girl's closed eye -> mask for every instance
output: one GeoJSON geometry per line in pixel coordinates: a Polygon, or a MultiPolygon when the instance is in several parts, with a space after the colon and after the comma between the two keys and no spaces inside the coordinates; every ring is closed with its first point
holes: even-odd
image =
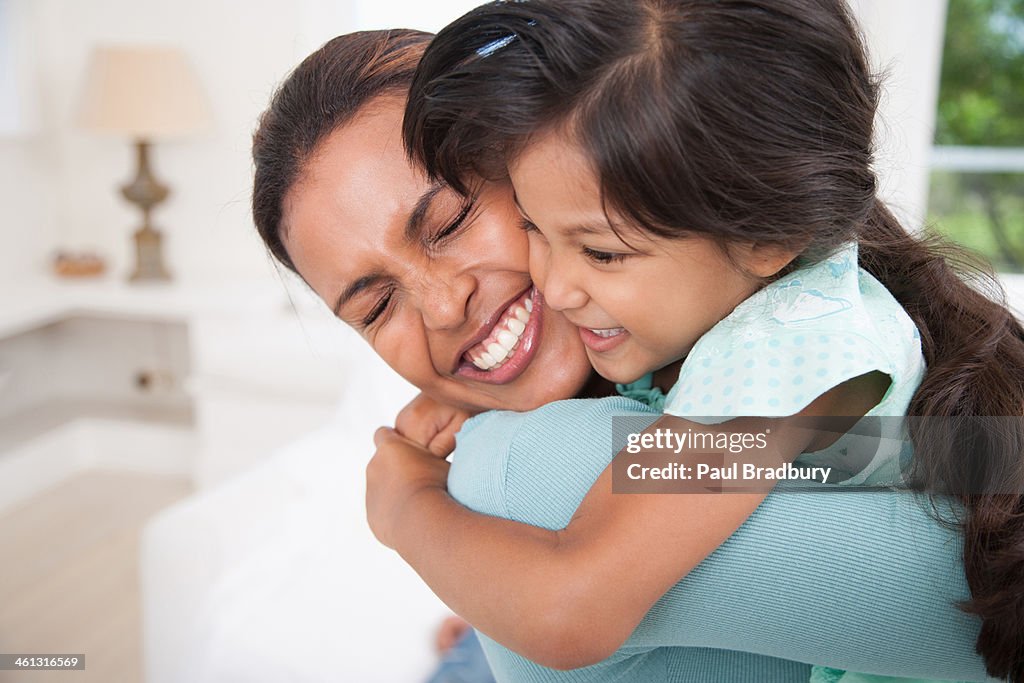
{"type": "Polygon", "coordinates": [[[604,265],[620,262],[632,254],[611,252],[585,247],[581,248],[583,255],[594,263],[604,265]]]}
{"type": "MultiPolygon", "coordinates": [[[[587,247],[581,247],[581,251],[586,258],[591,261],[598,264],[608,264],[620,262],[630,255],[625,253],[613,252],[587,247]]],[[[520,216],[520,227],[530,235],[538,237],[542,239],[546,239],[544,235],[537,226],[527,218],[520,216]]]]}
{"type": "Polygon", "coordinates": [[[543,235],[537,226],[533,222],[526,218],[520,215],[520,226],[524,232],[535,234],[539,236],[543,237],[543,235]]]}

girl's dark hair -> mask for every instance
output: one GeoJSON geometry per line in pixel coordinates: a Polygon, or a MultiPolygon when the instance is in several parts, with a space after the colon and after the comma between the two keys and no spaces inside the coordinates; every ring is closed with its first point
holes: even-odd
{"type": "Polygon", "coordinates": [[[282,240],[282,216],[285,197],[304,172],[305,163],[328,135],[349,121],[367,104],[381,95],[406,95],[417,64],[432,35],[415,30],[391,30],[357,32],[336,37],[306,58],[290,75],[272,97],[269,107],[261,116],[253,138],[252,152],[255,166],[252,208],[255,225],[270,254],[293,272],[297,272],[282,240]]]}
{"type": "Polygon", "coordinates": [[[909,421],[916,454],[910,480],[924,490],[946,492],[961,501],[952,520],[964,533],[964,569],[973,598],[962,607],[982,618],[977,647],[991,675],[1024,682],[1024,335],[991,275],[940,238],[909,235],[876,195],[876,179],[872,170],[873,126],[879,93],[857,25],[841,0],[611,0],[532,0],[491,3],[471,12],[439,33],[424,55],[411,88],[404,128],[407,149],[433,174],[465,193],[471,177],[506,178],[506,167],[535,135],[554,130],[570,136],[591,159],[606,205],[655,235],[704,234],[726,245],[734,241],[782,245],[816,258],[851,240],[859,240],[860,265],[882,282],[909,313],[919,329],[928,372],[909,406],[908,415],[942,417],[940,430],[933,421],[909,421]],[[976,429],[972,416],[1006,416],[995,429],[976,429]],[[999,481],[999,493],[976,483],[999,481]],[[993,299],[968,285],[983,285],[993,299]]]}

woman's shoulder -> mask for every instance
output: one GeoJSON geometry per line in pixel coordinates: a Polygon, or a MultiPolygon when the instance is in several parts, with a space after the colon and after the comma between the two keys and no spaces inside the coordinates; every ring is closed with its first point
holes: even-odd
{"type": "Polygon", "coordinates": [[[628,432],[641,430],[660,415],[657,411],[631,399],[619,396],[599,399],[573,399],[556,401],[528,412],[490,411],[468,420],[459,432],[448,481],[450,492],[459,502],[476,511],[552,528],[564,526],[593,482],[625,442],[628,432]]]}
{"type": "Polygon", "coordinates": [[[533,410],[522,412],[493,410],[482,413],[467,420],[458,435],[459,446],[463,446],[463,440],[490,439],[498,436],[511,441],[521,438],[531,440],[565,436],[567,430],[576,431],[608,426],[608,421],[615,417],[629,418],[656,415],[658,411],[623,395],[595,399],[567,399],[552,402],[533,410]]]}

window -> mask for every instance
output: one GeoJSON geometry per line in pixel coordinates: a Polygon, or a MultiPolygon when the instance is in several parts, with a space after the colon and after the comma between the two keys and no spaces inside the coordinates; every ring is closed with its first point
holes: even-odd
{"type": "Polygon", "coordinates": [[[998,270],[1024,272],[1024,0],[949,0],[942,66],[930,192],[929,221],[941,231],[987,258],[998,270]]]}
{"type": "Polygon", "coordinates": [[[11,36],[12,28],[11,9],[9,0],[0,0],[0,136],[16,132],[18,128],[19,110],[18,86],[16,78],[16,71],[15,56],[11,36]]]}

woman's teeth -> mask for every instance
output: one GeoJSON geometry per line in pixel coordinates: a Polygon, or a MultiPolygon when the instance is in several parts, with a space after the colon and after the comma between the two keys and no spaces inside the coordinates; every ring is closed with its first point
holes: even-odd
{"type": "Polygon", "coordinates": [[[617,328],[598,329],[588,328],[592,333],[600,337],[607,338],[617,336],[625,331],[623,327],[615,327],[617,328]]]}
{"type": "Polygon", "coordinates": [[[520,303],[513,304],[502,317],[491,332],[487,339],[470,349],[466,354],[468,358],[479,370],[490,370],[499,367],[512,357],[529,320],[533,305],[531,298],[526,298],[520,303]]]}

